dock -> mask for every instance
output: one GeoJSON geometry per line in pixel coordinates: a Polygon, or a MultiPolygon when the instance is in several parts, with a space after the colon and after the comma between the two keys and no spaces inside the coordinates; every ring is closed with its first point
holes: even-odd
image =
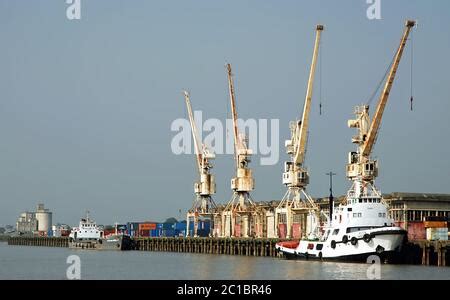
{"type": "MultiPolygon", "coordinates": [[[[276,243],[286,239],[248,238],[211,238],[159,237],[142,237],[138,238],[134,238],[135,244],[135,251],[175,252],[184,253],[212,254],[219,255],[233,255],[263,257],[276,257],[280,255],[275,248],[276,243]]],[[[450,241],[439,241],[418,240],[408,242],[404,247],[403,253],[400,254],[402,258],[400,263],[419,265],[450,266],[450,241]]],[[[8,240],[8,245],[32,246],[55,247],[68,247],[69,238],[65,237],[10,237],[8,240]]]]}
{"type": "Polygon", "coordinates": [[[17,237],[9,237],[8,241],[8,245],[29,246],[33,246],[54,247],[68,247],[69,243],[67,242],[69,241],[68,237],[27,237],[19,236],[17,237]]]}
{"type": "Polygon", "coordinates": [[[248,256],[257,256],[276,257],[278,254],[275,248],[275,244],[282,240],[278,239],[257,239],[247,238],[243,239],[235,238],[136,238],[136,250],[145,251],[156,251],[181,252],[211,254],[239,255],[248,256]]]}

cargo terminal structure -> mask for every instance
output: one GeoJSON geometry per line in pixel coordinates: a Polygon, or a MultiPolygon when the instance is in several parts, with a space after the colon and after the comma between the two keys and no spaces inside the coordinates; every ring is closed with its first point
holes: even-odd
{"type": "MultiPolygon", "coordinates": [[[[245,238],[316,239],[323,230],[323,226],[331,220],[330,207],[334,207],[332,194],[329,199],[313,199],[306,190],[309,183],[309,172],[305,164],[305,159],[309,134],[309,120],[316,66],[319,55],[320,43],[324,25],[318,24],[315,29],[316,33],[303,110],[301,118],[290,123],[291,138],[284,143],[290,160],[285,162],[281,182],[288,188],[281,201],[259,202],[254,200],[251,195],[255,187],[255,181],[250,163],[253,152],[249,147],[248,138],[238,124],[234,78],[231,69],[231,64],[227,64],[228,87],[233,125],[235,174],[231,181],[232,197],[226,205],[213,203],[207,206],[209,210],[199,211],[194,203],[193,209],[188,212],[186,236],[196,236],[197,220],[200,213],[209,216],[211,232],[207,235],[212,237],[245,238]],[[193,235],[190,228],[194,228],[193,235]]],[[[349,153],[346,169],[347,178],[352,182],[352,189],[348,192],[359,197],[360,204],[364,197],[380,197],[381,193],[375,185],[375,179],[378,175],[378,161],[371,156],[380,130],[383,113],[386,106],[409,34],[416,22],[412,20],[407,20],[399,45],[390,65],[372,97],[366,103],[355,108],[356,118],[348,121],[348,127],[358,129],[358,134],[352,138],[352,143],[356,144],[356,150],[349,153]],[[383,82],[385,82],[372,119],[369,116],[370,103],[377,94],[383,82]]],[[[439,233],[439,238],[446,238],[442,232],[447,228],[450,209],[450,195],[392,193],[381,198],[383,204],[387,205],[389,216],[401,227],[407,230],[409,239],[423,239],[439,233]],[[430,217],[440,218],[439,223],[428,223],[430,217]]],[[[207,148],[198,138],[191,113],[189,112],[201,181],[195,185],[208,187],[202,195],[199,188],[194,189],[198,199],[204,199],[203,203],[208,203],[215,192],[216,184],[213,176],[209,172],[210,167],[208,159],[216,158],[210,151],[200,151],[207,148]]],[[[338,202],[345,203],[345,197],[339,197],[338,202]]],[[[187,96],[186,100],[190,112],[190,105],[187,96]]],[[[381,217],[386,217],[386,213],[381,213],[381,217]]],[[[357,217],[362,217],[360,212],[357,217]]]]}
{"type": "MultiPolygon", "coordinates": [[[[426,218],[435,217],[446,218],[448,227],[450,224],[447,220],[450,220],[450,194],[414,193],[395,192],[387,194],[383,194],[383,199],[389,204],[389,215],[397,225],[408,231],[408,240],[419,240],[426,239],[426,218]]],[[[255,207],[254,212],[260,223],[258,235],[248,237],[279,238],[283,239],[288,238],[285,230],[275,230],[278,228],[284,228],[286,225],[286,219],[279,219],[276,225],[274,216],[276,209],[279,205],[280,201],[267,201],[263,202],[255,202],[255,207]]],[[[312,198],[323,213],[327,215],[329,208],[329,197],[322,198],[312,198]]],[[[294,219],[293,225],[299,229],[293,231],[289,238],[298,239],[306,236],[307,232],[301,228],[302,224],[294,219]]],[[[213,228],[209,236],[216,237],[220,237],[221,228],[213,228]]],[[[224,207],[220,204],[216,209],[216,215],[221,215],[223,211],[224,207]]],[[[345,196],[340,196],[335,198],[335,202],[344,201],[345,196]]],[[[326,221],[322,216],[319,221],[322,223],[326,221]]],[[[220,223],[215,223],[214,226],[220,226],[220,223]]]]}
{"type": "MultiPolygon", "coordinates": [[[[430,222],[426,220],[435,217],[447,220],[446,225],[450,227],[450,194],[417,193],[395,192],[381,195],[389,206],[388,214],[394,220],[395,224],[408,231],[408,241],[423,240],[427,239],[427,227],[430,222]]],[[[285,227],[286,220],[279,219],[277,225],[275,222],[275,211],[279,205],[280,201],[254,201],[253,218],[257,220],[254,224],[255,228],[248,238],[287,239],[286,231],[282,230],[276,230],[276,228],[285,227]]],[[[171,224],[167,223],[145,222],[133,222],[126,225],[127,229],[127,233],[134,237],[195,237],[194,233],[193,220],[191,218],[188,231],[186,221],[181,221],[171,224]]],[[[222,230],[220,222],[215,222],[212,220],[198,220],[197,237],[211,237],[220,238],[222,230]]],[[[329,197],[311,198],[324,214],[328,214],[329,206],[329,197]]],[[[292,231],[291,239],[299,239],[308,233],[301,229],[302,224],[296,223],[294,218],[294,224],[300,229],[292,231]]],[[[219,204],[211,211],[219,220],[224,212],[229,215],[224,204],[219,204]]],[[[334,202],[338,203],[345,200],[345,196],[334,197],[334,202]]],[[[320,217],[320,223],[326,222],[325,218],[320,217]]],[[[234,238],[245,238],[243,236],[234,238]]]]}
{"type": "Polygon", "coordinates": [[[21,213],[16,223],[16,228],[17,232],[24,234],[37,234],[41,236],[50,236],[52,232],[52,212],[44,207],[44,204],[38,204],[35,212],[29,212],[29,211],[21,213]]]}

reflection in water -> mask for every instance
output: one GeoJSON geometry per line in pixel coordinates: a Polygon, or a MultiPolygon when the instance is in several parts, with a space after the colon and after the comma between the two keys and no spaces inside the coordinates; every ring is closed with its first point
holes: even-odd
{"type": "MultiPolygon", "coordinates": [[[[192,279],[196,280],[207,279],[217,280],[236,279],[367,279],[366,274],[369,264],[344,263],[277,259],[279,258],[219,255],[133,251],[122,251],[70,250],[66,248],[31,247],[17,246],[9,246],[5,243],[0,243],[0,279],[65,279],[67,267],[66,258],[73,253],[81,258],[81,279],[178,279],[183,280],[192,279]]],[[[450,279],[450,268],[395,265],[381,265],[381,279],[450,279]]]]}

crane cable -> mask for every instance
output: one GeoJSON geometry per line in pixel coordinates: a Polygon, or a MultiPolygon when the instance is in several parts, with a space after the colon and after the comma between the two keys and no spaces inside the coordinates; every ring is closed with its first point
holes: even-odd
{"type": "Polygon", "coordinates": [[[413,111],[413,44],[413,31],[411,31],[410,37],[410,41],[411,47],[410,45],[411,50],[410,65],[410,110],[413,111]]]}
{"type": "Polygon", "coordinates": [[[369,107],[371,103],[377,94],[381,86],[385,81],[393,64],[395,59],[396,53],[395,53],[389,65],[386,70],[384,75],[378,84],[377,87],[373,93],[370,97],[368,101],[366,102],[369,107]]]}
{"type": "Polygon", "coordinates": [[[322,55],[319,55],[319,115],[322,115],[322,62],[323,51],[322,40],[320,40],[319,45],[319,49],[321,50],[322,54],[322,55]]]}

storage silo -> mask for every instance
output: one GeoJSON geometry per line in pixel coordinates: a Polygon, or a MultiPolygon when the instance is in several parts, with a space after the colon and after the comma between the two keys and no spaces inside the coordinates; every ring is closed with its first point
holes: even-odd
{"type": "Polygon", "coordinates": [[[52,228],[52,214],[49,210],[44,208],[44,204],[38,204],[37,209],[35,213],[35,218],[37,219],[38,223],[38,231],[48,233],[52,228]]]}

